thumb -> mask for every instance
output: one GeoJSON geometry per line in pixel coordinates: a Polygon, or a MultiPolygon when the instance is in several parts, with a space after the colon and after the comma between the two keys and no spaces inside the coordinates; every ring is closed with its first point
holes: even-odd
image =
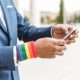
{"type": "Polygon", "coordinates": [[[68,32],[68,28],[70,28],[66,26],[68,25],[58,24],[60,25],[56,25],[55,29],[54,27],[54,32],[60,34],[62,33],[67,34],[68,32]]]}
{"type": "Polygon", "coordinates": [[[70,33],[69,32],[67,27],[62,27],[62,31],[66,34],[70,33]]]}
{"type": "Polygon", "coordinates": [[[62,39],[58,39],[56,42],[57,45],[60,46],[64,46],[66,43],[66,41],[62,39]]]}

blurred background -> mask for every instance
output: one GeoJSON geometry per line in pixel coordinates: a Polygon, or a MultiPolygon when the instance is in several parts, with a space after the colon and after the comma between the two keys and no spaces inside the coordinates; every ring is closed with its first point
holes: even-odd
{"type": "MultiPolygon", "coordinates": [[[[43,26],[46,27],[52,25],[54,25],[60,23],[66,24],[70,24],[78,28],[79,30],[80,24],[80,0],[14,0],[14,3],[19,12],[24,18],[30,22],[30,25],[36,25],[34,26],[39,27],[43,26]]],[[[66,51],[65,50],[65,54],[64,56],[60,56],[59,58],[59,56],[55,59],[38,59],[40,58],[35,59],[27,60],[23,62],[20,62],[19,66],[19,70],[20,78],[22,80],[80,80],[80,37],[79,37],[76,42],[76,43],[70,45],[66,51]]]]}
{"type": "Polygon", "coordinates": [[[31,25],[39,25],[37,26],[41,25],[45,25],[48,24],[48,25],[59,23],[66,23],[64,24],[69,23],[67,24],[79,23],[80,21],[80,0],[14,0],[14,2],[18,10],[24,17],[30,21],[31,25]]]}

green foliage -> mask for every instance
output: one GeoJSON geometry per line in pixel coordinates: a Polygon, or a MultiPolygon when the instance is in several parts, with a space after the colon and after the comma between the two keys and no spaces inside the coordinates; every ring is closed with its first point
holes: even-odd
{"type": "Polygon", "coordinates": [[[58,24],[59,23],[63,23],[63,19],[64,15],[63,17],[64,11],[64,4],[63,0],[61,0],[60,3],[60,9],[59,14],[56,20],[58,24]]]}
{"type": "Polygon", "coordinates": [[[76,15],[75,13],[73,22],[75,23],[77,23],[75,22],[80,23],[80,15],[76,15]]]}
{"type": "Polygon", "coordinates": [[[43,25],[44,21],[44,17],[41,17],[41,22],[43,25]]]}
{"type": "Polygon", "coordinates": [[[29,19],[26,15],[24,18],[28,21],[29,21],[29,19]]]}

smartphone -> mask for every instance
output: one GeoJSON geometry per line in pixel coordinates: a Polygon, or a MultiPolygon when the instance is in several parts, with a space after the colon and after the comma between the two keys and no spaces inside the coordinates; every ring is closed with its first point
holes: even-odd
{"type": "Polygon", "coordinates": [[[76,28],[75,28],[67,34],[63,39],[66,40],[70,37],[73,32],[76,31],[78,32],[76,28]]]}

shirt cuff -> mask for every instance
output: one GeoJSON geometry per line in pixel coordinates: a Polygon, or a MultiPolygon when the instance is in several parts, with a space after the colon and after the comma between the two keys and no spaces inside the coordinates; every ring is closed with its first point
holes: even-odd
{"type": "Polygon", "coordinates": [[[18,66],[17,59],[17,55],[16,46],[14,46],[13,49],[13,55],[15,66],[18,66]]]}
{"type": "Polygon", "coordinates": [[[53,39],[53,29],[54,27],[52,25],[51,30],[51,36],[53,39]]]}

